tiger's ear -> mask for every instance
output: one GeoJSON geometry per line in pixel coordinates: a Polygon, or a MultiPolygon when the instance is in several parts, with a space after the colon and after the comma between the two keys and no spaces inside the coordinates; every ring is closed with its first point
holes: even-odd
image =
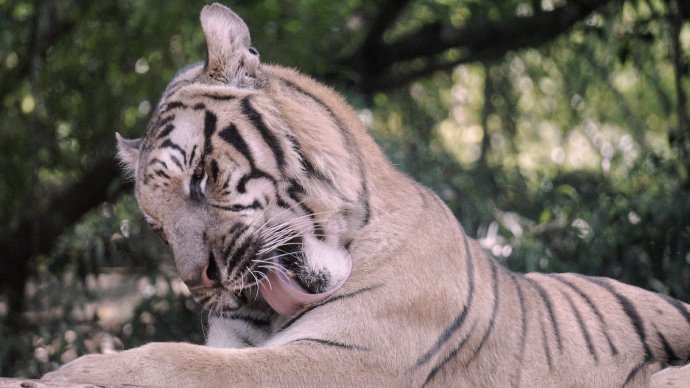
{"type": "Polygon", "coordinates": [[[126,139],[116,132],[117,145],[118,149],[118,158],[129,176],[134,176],[138,163],[142,138],[134,139],[126,139]]]}
{"type": "Polygon", "coordinates": [[[254,77],[259,64],[259,57],[257,51],[251,47],[251,41],[248,27],[240,17],[228,8],[216,3],[211,5],[204,6],[200,15],[201,26],[204,33],[207,49],[207,58],[206,69],[210,78],[228,83],[235,86],[243,87],[247,82],[246,77],[254,77]]]}

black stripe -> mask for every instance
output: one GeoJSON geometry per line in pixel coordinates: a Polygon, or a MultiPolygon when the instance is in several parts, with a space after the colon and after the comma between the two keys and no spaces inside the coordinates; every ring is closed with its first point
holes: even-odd
{"type": "Polygon", "coordinates": [[[174,109],[183,108],[187,108],[187,105],[186,105],[180,101],[171,101],[173,102],[166,103],[161,113],[162,114],[166,112],[168,112],[174,109]]]}
{"type": "Polygon", "coordinates": [[[174,143],[169,139],[166,139],[160,146],[159,148],[170,148],[176,150],[182,154],[184,162],[186,165],[186,152],[178,145],[174,143]]]}
{"type": "Polygon", "coordinates": [[[366,173],[363,161],[354,141],[344,125],[340,119],[324,101],[310,93],[291,81],[281,78],[281,79],[286,85],[311,99],[323,108],[330,116],[338,128],[345,143],[347,150],[352,153],[355,157],[358,165],[362,187],[360,193],[360,200],[362,201],[365,211],[365,215],[363,221],[363,226],[369,224],[370,216],[369,194],[366,179],[366,173]]]}
{"type": "Polygon", "coordinates": [[[232,235],[236,234],[238,235],[244,232],[248,229],[248,226],[240,222],[237,222],[229,229],[225,235],[232,235]]]}
{"type": "Polygon", "coordinates": [[[238,334],[238,338],[242,343],[245,347],[254,347],[255,345],[247,338],[243,336],[239,336],[238,334]]]}
{"type": "Polygon", "coordinates": [[[624,387],[630,383],[633,379],[640,371],[644,369],[648,362],[648,359],[646,359],[640,363],[631,369],[631,370],[627,376],[622,386],[623,387],[624,387]]]}
{"type": "Polygon", "coordinates": [[[232,100],[236,98],[236,96],[232,95],[224,95],[205,93],[207,94],[202,94],[201,96],[215,100],[223,101],[227,101],[232,100]]]}
{"type": "Polygon", "coordinates": [[[169,123],[174,120],[176,116],[173,114],[170,115],[162,119],[158,122],[158,126],[159,128],[169,123]]]}
{"type": "Polygon", "coordinates": [[[191,163],[193,163],[196,154],[197,146],[196,144],[195,144],[192,149],[190,156],[190,166],[191,168],[191,163]]]}
{"type": "Polygon", "coordinates": [[[429,205],[427,200],[427,196],[428,194],[420,184],[416,183],[415,184],[415,188],[417,189],[418,197],[419,195],[421,202],[422,200],[422,208],[424,209],[428,209],[429,205]]]}
{"type": "Polygon", "coordinates": [[[369,191],[367,182],[363,170],[361,173],[362,184],[359,201],[363,204],[365,213],[362,223],[362,227],[368,224],[370,220],[371,216],[371,211],[369,201],[369,191]]]}
{"type": "Polygon", "coordinates": [[[253,179],[266,178],[275,184],[276,182],[274,178],[268,174],[256,168],[254,159],[248,146],[244,139],[241,136],[237,128],[234,124],[231,124],[219,132],[219,137],[234,147],[247,161],[250,168],[250,172],[242,177],[237,184],[236,190],[240,193],[246,193],[246,185],[249,180],[253,179]]]}
{"type": "Polygon", "coordinates": [[[157,139],[160,139],[169,135],[175,128],[176,127],[172,124],[169,124],[164,127],[164,129],[157,135],[157,139]]]}
{"type": "Polygon", "coordinates": [[[684,306],[684,304],[680,301],[669,296],[662,294],[658,294],[659,296],[672,306],[677,309],[679,313],[683,316],[689,326],[690,324],[690,313],[684,306]]]}
{"type": "Polygon", "coordinates": [[[236,279],[241,279],[239,278],[251,276],[250,274],[253,268],[257,268],[255,264],[252,268],[249,268],[250,264],[249,263],[255,258],[255,254],[258,248],[259,244],[255,242],[252,242],[245,252],[243,252],[241,256],[239,255],[234,255],[233,258],[234,259],[239,257],[240,259],[234,267],[239,269],[236,275],[236,279]],[[243,273],[243,268],[246,269],[243,273]]]}
{"type": "Polygon", "coordinates": [[[544,352],[546,357],[547,364],[550,372],[553,368],[553,365],[550,347],[548,343],[548,340],[546,331],[543,320],[539,318],[540,329],[541,329],[544,352]]]}
{"type": "Polygon", "coordinates": [[[520,352],[519,361],[519,365],[517,369],[517,373],[514,386],[518,387],[520,384],[522,367],[526,346],[527,325],[526,320],[526,313],[524,297],[523,291],[516,277],[521,276],[511,272],[510,276],[516,288],[520,307],[521,317],[520,315],[521,323],[521,328],[519,342],[520,352]]]}
{"type": "MultiPolygon", "coordinates": [[[[553,365],[550,347],[548,341],[546,330],[544,324],[543,319],[541,319],[541,309],[537,311],[538,315],[537,319],[539,322],[540,328],[542,335],[542,341],[543,349],[546,359],[549,371],[553,370],[553,365]]],[[[528,280],[531,280],[524,276],[521,277],[529,284],[533,286],[533,283],[528,280]]]]}
{"type": "Polygon", "coordinates": [[[294,179],[290,179],[289,181],[289,185],[287,189],[287,192],[288,196],[296,202],[300,202],[301,200],[302,199],[298,196],[305,194],[305,190],[303,186],[298,180],[294,179]]]}
{"type": "Polygon", "coordinates": [[[293,136],[289,136],[288,139],[293,145],[293,148],[299,157],[302,168],[308,176],[313,177],[320,181],[325,183],[333,189],[338,191],[337,187],[330,177],[326,176],[323,172],[317,169],[313,164],[303,153],[300,146],[298,141],[293,136]]]}
{"type": "Polygon", "coordinates": [[[259,131],[264,141],[269,147],[274,155],[278,167],[281,172],[284,171],[285,165],[285,156],[279,141],[270,129],[266,126],[260,113],[253,108],[249,99],[249,97],[245,97],[241,101],[242,112],[252,123],[255,128],[259,131]]]}
{"type": "Polygon", "coordinates": [[[247,253],[250,249],[252,245],[252,238],[246,238],[240,246],[233,252],[231,257],[228,263],[228,274],[234,270],[239,262],[247,253]]]}
{"type": "Polygon", "coordinates": [[[223,248],[221,252],[221,256],[226,259],[230,254],[235,246],[242,239],[242,235],[249,229],[249,227],[240,222],[234,223],[227,232],[223,234],[221,241],[221,245],[223,248]],[[229,237],[230,239],[230,244],[225,245],[229,237]]]}
{"type": "MultiPolygon", "coordinates": [[[[485,344],[494,327],[496,315],[500,301],[499,290],[499,286],[496,263],[491,259],[489,259],[492,272],[492,287],[494,295],[494,301],[492,309],[491,319],[487,328],[482,337],[478,346],[465,362],[464,365],[465,368],[475,359],[485,344]]],[[[474,332],[475,323],[473,327],[454,349],[439,363],[435,366],[429,374],[424,384],[425,385],[434,377],[436,373],[455,357],[464,346],[468,339],[470,334],[474,332]]]]}
{"type": "MultiPolygon", "coordinates": [[[[223,248],[221,252],[222,259],[227,259],[230,255],[233,250],[237,250],[236,247],[242,241],[248,241],[249,239],[246,235],[249,228],[242,228],[233,239],[230,240],[229,244],[225,247],[227,233],[223,235],[222,244],[223,248]]],[[[237,224],[236,224],[231,228],[234,229],[237,224]]],[[[232,269],[228,268],[229,272],[232,269]]]]}
{"type": "Polygon", "coordinates": [[[252,204],[248,205],[235,204],[231,205],[223,205],[213,204],[209,203],[210,206],[223,210],[234,212],[239,212],[244,210],[253,209],[261,209],[264,207],[256,199],[252,204]]]}
{"type": "Polygon", "coordinates": [[[169,179],[170,179],[170,176],[164,172],[165,171],[158,169],[160,170],[155,170],[154,172],[157,176],[162,177],[169,179]]]}
{"type": "Polygon", "coordinates": [[[491,266],[492,274],[492,279],[494,298],[494,303],[492,308],[491,319],[489,325],[487,329],[481,338],[479,346],[475,349],[474,353],[469,357],[465,363],[466,368],[476,357],[484,346],[494,327],[497,313],[500,302],[499,286],[497,265],[492,258],[488,258],[489,262],[491,266]]]}
{"type": "Polygon", "coordinates": [[[192,109],[196,111],[200,110],[204,110],[206,108],[205,104],[200,102],[201,103],[197,103],[192,106],[192,109]]]}
{"type": "Polygon", "coordinates": [[[237,191],[242,194],[246,193],[246,185],[250,180],[255,179],[259,179],[264,178],[270,181],[275,185],[276,183],[275,179],[270,175],[258,169],[252,169],[249,173],[244,175],[238,182],[236,186],[237,191]]]}
{"type": "Polygon", "coordinates": [[[315,236],[318,240],[325,241],[326,237],[325,231],[320,223],[316,221],[314,221],[315,217],[312,213],[310,217],[313,221],[313,232],[315,236]]]}
{"type": "Polygon", "coordinates": [[[174,155],[170,155],[170,158],[177,167],[182,171],[184,171],[184,168],[181,161],[176,157],[174,155]]]}
{"type": "Polygon", "coordinates": [[[313,342],[324,345],[342,348],[350,350],[369,350],[368,348],[357,345],[347,344],[329,340],[318,339],[314,338],[302,338],[294,340],[289,343],[302,342],[306,341],[309,342],[313,342]]]}
{"type": "Polygon", "coordinates": [[[293,317],[284,324],[282,326],[277,332],[280,332],[286,329],[303,317],[306,314],[316,308],[341,300],[350,298],[361,294],[367,292],[380,288],[383,284],[378,284],[373,286],[360,289],[353,292],[348,293],[334,296],[318,303],[310,306],[305,309],[298,314],[293,317]]]}
{"type": "Polygon", "coordinates": [[[223,140],[233,146],[236,150],[242,154],[249,164],[251,169],[255,168],[254,160],[252,155],[247,144],[244,140],[239,133],[237,127],[233,124],[231,124],[219,132],[218,136],[223,140]]]}
{"type": "Polygon", "coordinates": [[[313,210],[308,206],[302,202],[301,194],[305,194],[305,190],[301,183],[294,179],[290,179],[289,184],[287,191],[288,196],[308,215],[313,227],[315,237],[323,242],[325,240],[325,236],[324,231],[322,227],[316,220],[313,210]]]}
{"type": "Polygon", "coordinates": [[[253,326],[264,329],[270,326],[271,321],[267,319],[258,318],[253,316],[244,314],[240,314],[236,312],[233,312],[229,314],[220,315],[224,318],[232,320],[239,320],[252,325],[253,326]]]}
{"type": "Polygon", "coordinates": [[[468,296],[463,308],[450,325],[443,331],[434,344],[426,353],[419,357],[415,364],[416,368],[426,363],[434,356],[456,331],[460,329],[463,325],[468,312],[471,306],[474,294],[474,280],[473,257],[469,248],[469,242],[465,234],[463,233],[465,248],[468,289],[468,296]]]}
{"type": "Polygon", "coordinates": [[[174,84],[168,85],[165,90],[166,92],[162,98],[160,100],[164,100],[170,97],[176,93],[185,86],[189,84],[189,81],[179,81],[181,82],[177,82],[174,84]],[[179,84],[184,84],[182,85],[177,85],[179,84]]]}
{"type": "Polygon", "coordinates": [[[574,303],[572,299],[565,291],[561,290],[561,292],[571,308],[587,346],[589,352],[597,364],[599,360],[590,335],[580,313],[574,303]]]}
{"type": "Polygon", "coordinates": [[[210,154],[213,150],[213,147],[211,139],[212,135],[215,133],[216,129],[217,119],[216,115],[209,111],[206,111],[204,121],[204,135],[205,141],[203,153],[206,155],[210,154]]]}
{"type": "Polygon", "coordinates": [[[230,175],[228,175],[223,185],[222,186],[223,192],[224,194],[228,194],[230,193],[229,191],[225,191],[229,186],[230,181],[232,176],[230,175]]]}
{"type": "Polygon", "coordinates": [[[195,202],[201,202],[204,197],[204,193],[202,192],[201,185],[202,177],[192,176],[189,185],[190,199],[195,202]]]}
{"type": "Polygon", "coordinates": [[[681,358],[676,354],[671,345],[667,340],[663,334],[655,327],[654,328],[655,330],[659,339],[662,344],[665,353],[667,357],[663,359],[668,360],[681,360],[681,358]]]}
{"type": "Polygon", "coordinates": [[[314,178],[324,183],[334,190],[343,201],[348,202],[352,202],[348,198],[344,197],[335,184],[332,179],[316,168],[313,164],[303,153],[298,140],[292,134],[287,134],[286,137],[292,148],[298,155],[302,169],[309,177],[314,178]]]}
{"type": "Polygon", "coordinates": [[[211,175],[215,183],[216,182],[217,182],[219,171],[219,167],[217,162],[216,159],[212,159],[211,162],[211,175]]]}
{"type": "Polygon", "coordinates": [[[377,284],[372,286],[363,288],[352,292],[335,296],[318,303],[313,307],[319,307],[341,300],[350,298],[361,294],[367,292],[375,290],[383,286],[383,284],[377,284]]]}
{"type": "Polygon", "coordinates": [[[307,91],[291,81],[283,78],[280,79],[289,87],[292,88],[311,99],[323,108],[327,112],[338,128],[342,135],[345,141],[349,151],[356,152],[356,150],[348,132],[343,124],[340,119],[324,101],[307,91]]]}
{"type": "Polygon", "coordinates": [[[289,209],[292,207],[279,195],[278,194],[276,204],[280,207],[284,209],[289,209]]]}
{"type": "Polygon", "coordinates": [[[423,387],[427,385],[431,381],[447,362],[454,358],[456,354],[465,344],[470,337],[470,334],[473,333],[476,326],[476,320],[471,326],[469,331],[465,335],[456,348],[451,352],[439,363],[432,368],[426,378],[422,386],[423,387]]]}
{"type": "Polygon", "coordinates": [[[558,325],[553,309],[553,305],[551,300],[548,294],[545,289],[534,280],[530,278],[525,277],[525,280],[533,286],[538,292],[541,298],[547,309],[552,325],[557,342],[558,347],[560,352],[562,353],[562,342],[558,325]]]}
{"type": "Polygon", "coordinates": [[[604,317],[588,295],[572,282],[562,277],[564,275],[552,274],[544,274],[562,283],[567,286],[578,294],[585,302],[595,314],[599,318],[601,330],[600,331],[605,337],[608,343],[610,351],[612,355],[617,355],[618,351],[616,347],[613,343],[608,332],[608,329],[604,317]]]}
{"type": "Polygon", "coordinates": [[[646,357],[651,357],[654,355],[646,341],[646,335],[643,321],[642,320],[633,303],[626,297],[616,292],[608,281],[609,279],[584,276],[579,276],[582,278],[605,289],[616,298],[620,306],[629,318],[644,349],[646,357]]]}
{"type": "Polygon", "coordinates": [[[150,166],[157,163],[157,164],[161,164],[164,168],[168,169],[168,168],[167,164],[163,161],[157,158],[152,158],[149,162],[147,166],[150,166]]]}
{"type": "Polygon", "coordinates": [[[295,137],[287,133],[286,137],[292,148],[298,155],[302,169],[308,177],[317,179],[319,181],[327,185],[344,201],[350,203],[353,201],[343,196],[339,189],[330,177],[326,176],[325,173],[316,168],[310,160],[303,154],[299,141],[295,137]]]}

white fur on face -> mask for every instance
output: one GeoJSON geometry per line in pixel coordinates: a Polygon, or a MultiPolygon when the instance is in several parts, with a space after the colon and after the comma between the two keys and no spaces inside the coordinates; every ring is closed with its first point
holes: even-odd
{"type": "Polygon", "coordinates": [[[324,272],[330,274],[330,285],[337,284],[349,275],[349,254],[345,249],[334,244],[321,241],[310,235],[304,237],[303,251],[304,263],[305,267],[315,273],[324,272]]]}

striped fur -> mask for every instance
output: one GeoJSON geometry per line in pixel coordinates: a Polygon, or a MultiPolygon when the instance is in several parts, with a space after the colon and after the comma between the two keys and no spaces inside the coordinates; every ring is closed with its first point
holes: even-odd
{"type": "Polygon", "coordinates": [[[569,387],[646,386],[659,360],[687,360],[690,350],[690,305],[609,279],[570,274],[513,273],[499,265],[473,240],[468,238],[447,207],[436,195],[401,173],[390,164],[347,104],[335,92],[292,70],[259,63],[242,20],[225,7],[214,5],[203,8],[201,20],[209,48],[207,62],[183,69],[168,86],[141,143],[120,141],[120,156],[136,178],[136,197],[151,226],[170,244],[181,276],[210,315],[208,346],[168,343],[155,343],[113,355],[87,356],[47,376],[78,381],[174,386],[293,386],[422,386],[569,387]],[[291,317],[278,316],[261,298],[256,287],[271,266],[265,259],[284,254],[286,270],[314,293],[328,288],[342,276],[341,263],[329,259],[334,251],[346,251],[353,259],[353,270],[345,285],[328,299],[305,307],[291,317]],[[217,287],[194,287],[211,279],[220,282],[217,287]]]}

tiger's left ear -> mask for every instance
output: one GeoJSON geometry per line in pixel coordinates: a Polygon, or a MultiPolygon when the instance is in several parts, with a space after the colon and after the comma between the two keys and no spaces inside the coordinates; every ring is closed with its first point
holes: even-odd
{"type": "Polygon", "coordinates": [[[210,78],[240,87],[245,87],[248,82],[247,77],[253,78],[259,65],[259,56],[257,51],[251,47],[251,40],[248,27],[240,17],[228,8],[216,3],[203,7],[200,16],[201,25],[205,36],[207,51],[207,62],[206,70],[210,78]]]}
{"type": "Polygon", "coordinates": [[[118,151],[118,158],[127,173],[130,177],[134,176],[138,163],[142,139],[141,138],[129,140],[123,137],[117,132],[116,133],[118,151]]]}

